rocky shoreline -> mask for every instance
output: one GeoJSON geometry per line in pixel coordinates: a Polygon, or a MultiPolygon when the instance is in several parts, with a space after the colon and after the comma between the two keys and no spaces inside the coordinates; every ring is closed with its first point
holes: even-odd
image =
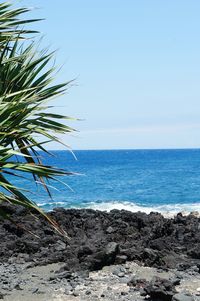
{"type": "Polygon", "coordinates": [[[105,212],[86,209],[71,209],[55,208],[50,214],[69,235],[70,240],[59,235],[35,212],[30,212],[23,208],[15,208],[11,206],[3,206],[14,222],[7,221],[0,221],[0,235],[1,239],[0,260],[0,270],[1,274],[0,295],[5,300],[19,300],[24,300],[23,295],[29,300],[46,300],[46,293],[51,293],[53,299],[49,295],[48,300],[128,300],[136,301],[150,298],[149,300],[169,300],[185,301],[200,300],[200,218],[195,212],[185,217],[180,213],[173,218],[164,218],[160,213],[152,213],[148,215],[140,212],[134,213],[123,210],[113,210],[109,212],[105,212]],[[94,292],[93,281],[91,277],[95,278],[98,282],[96,296],[94,292]],[[34,277],[41,268],[44,275],[34,277]],[[114,291],[108,287],[118,287],[119,291],[114,291]],[[118,271],[113,273],[113,269],[118,269],[118,271]],[[40,290],[46,292],[40,295],[40,290]],[[105,292],[100,291],[101,286],[105,292]],[[186,285],[189,280],[190,286],[186,285]],[[35,236],[29,232],[34,232],[35,236]]]}

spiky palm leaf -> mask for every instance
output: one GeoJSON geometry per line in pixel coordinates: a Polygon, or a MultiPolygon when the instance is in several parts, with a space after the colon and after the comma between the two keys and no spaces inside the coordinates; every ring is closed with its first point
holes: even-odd
{"type": "Polygon", "coordinates": [[[69,133],[75,131],[70,127],[62,123],[64,119],[69,120],[69,117],[57,114],[49,113],[47,102],[53,98],[64,93],[69,86],[70,82],[54,85],[52,85],[54,69],[48,67],[54,53],[37,52],[33,43],[27,46],[21,45],[21,38],[23,33],[30,33],[30,31],[21,31],[13,27],[31,21],[29,20],[22,21],[17,19],[20,14],[26,12],[27,9],[10,10],[10,5],[3,2],[0,6],[0,147],[0,186],[4,189],[0,194],[0,200],[38,210],[58,231],[63,233],[56,223],[51,219],[32,201],[28,198],[24,192],[8,181],[7,175],[20,176],[17,172],[32,174],[36,182],[40,182],[50,195],[47,183],[48,180],[58,180],[57,177],[63,175],[69,175],[69,172],[48,166],[42,164],[38,150],[49,153],[44,144],[54,141],[62,143],[58,137],[59,134],[69,133]],[[22,156],[24,160],[20,161],[16,161],[14,155],[22,156]]]}
{"type": "Polygon", "coordinates": [[[11,3],[7,2],[2,2],[4,3],[0,3],[0,50],[4,48],[8,40],[13,41],[17,38],[24,39],[26,35],[26,34],[35,33],[38,31],[28,30],[21,29],[20,26],[31,22],[37,21],[40,19],[26,19],[22,20],[21,17],[24,13],[29,12],[29,8],[14,8],[13,10],[11,3]]]}

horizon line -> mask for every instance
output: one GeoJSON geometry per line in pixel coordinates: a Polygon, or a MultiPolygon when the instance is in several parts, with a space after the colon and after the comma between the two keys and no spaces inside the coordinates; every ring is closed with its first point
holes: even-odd
{"type": "Polygon", "coordinates": [[[200,150],[200,147],[186,147],[180,148],[180,147],[178,148],[112,148],[108,149],[104,148],[100,149],[49,149],[49,151],[67,151],[71,152],[78,151],[110,151],[129,150],[142,150],[140,151],[147,150],[200,150]]]}

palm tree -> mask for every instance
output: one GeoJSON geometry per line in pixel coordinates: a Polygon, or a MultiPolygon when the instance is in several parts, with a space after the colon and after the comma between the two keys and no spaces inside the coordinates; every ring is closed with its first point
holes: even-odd
{"type": "MultiPolygon", "coordinates": [[[[27,12],[28,8],[21,8],[19,9],[13,8],[9,3],[5,2],[0,5],[0,184],[1,188],[0,195],[0,202],[8,202],[16,205],[20,205],[30,208],[34,208],[47,218],[56,230],[63,233],[54,221],[35,204],[32,200],[28,198],[24,192],[8,180],[8,176],[17,177],[23,177],[25,173],[32,174],[34,181],[43,185],[49,195],[48,180],[52,180],[59,181],[58,177],[62,175],[67,175],[72,174],[64,170],[61,170],[51,166],[44,165],[41,160],[41,155],[37,150],[47,153],[46,144],[53,141],[58,143],[62,143],[58,136],[61,134],[71,133],[75,130],[64,124],[63,120],[70,120],[71,118],[57,114],[49,113],[49,108],[48,101],[57,96],[63,94],[70,84],[69,82],[53,85],[53,75],[55,71],[53,67],[49,68],[49,63],[54,55],[54,53],[47,53],[36,49],[34,40],[31,42],[27,41],[27,35],[35,33],[34,31],[21,29],[21,25],[27,23],[36,21],[38,20],[22,20],[21,15],[27,12]],[[17,159],[22,156],[22,160],[17,159]]],[[[0,214],[6,217],[5,211],[0,210],[0,214]]]]}

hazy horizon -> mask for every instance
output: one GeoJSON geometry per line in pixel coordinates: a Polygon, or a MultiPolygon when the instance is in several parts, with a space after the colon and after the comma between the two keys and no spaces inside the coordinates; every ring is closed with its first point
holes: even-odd
{"type": "Polygon", "coordinates": [[[55,149],[51,148],[47,150],[52,151],[67,151],[71,152],[82,151],[118,151],[122,150],[127,151],[131,150],[135,151],[142,150],[140,151],[147,150],[151,151],[156,150],[174,150],[200,150],[200,147],[194,148],[189,148],[185,147],[187,148],[112,148],[108,149],[104,148],[95,149],[91,148],[85,149],[71,149],[61,148],[55,149]]]}

